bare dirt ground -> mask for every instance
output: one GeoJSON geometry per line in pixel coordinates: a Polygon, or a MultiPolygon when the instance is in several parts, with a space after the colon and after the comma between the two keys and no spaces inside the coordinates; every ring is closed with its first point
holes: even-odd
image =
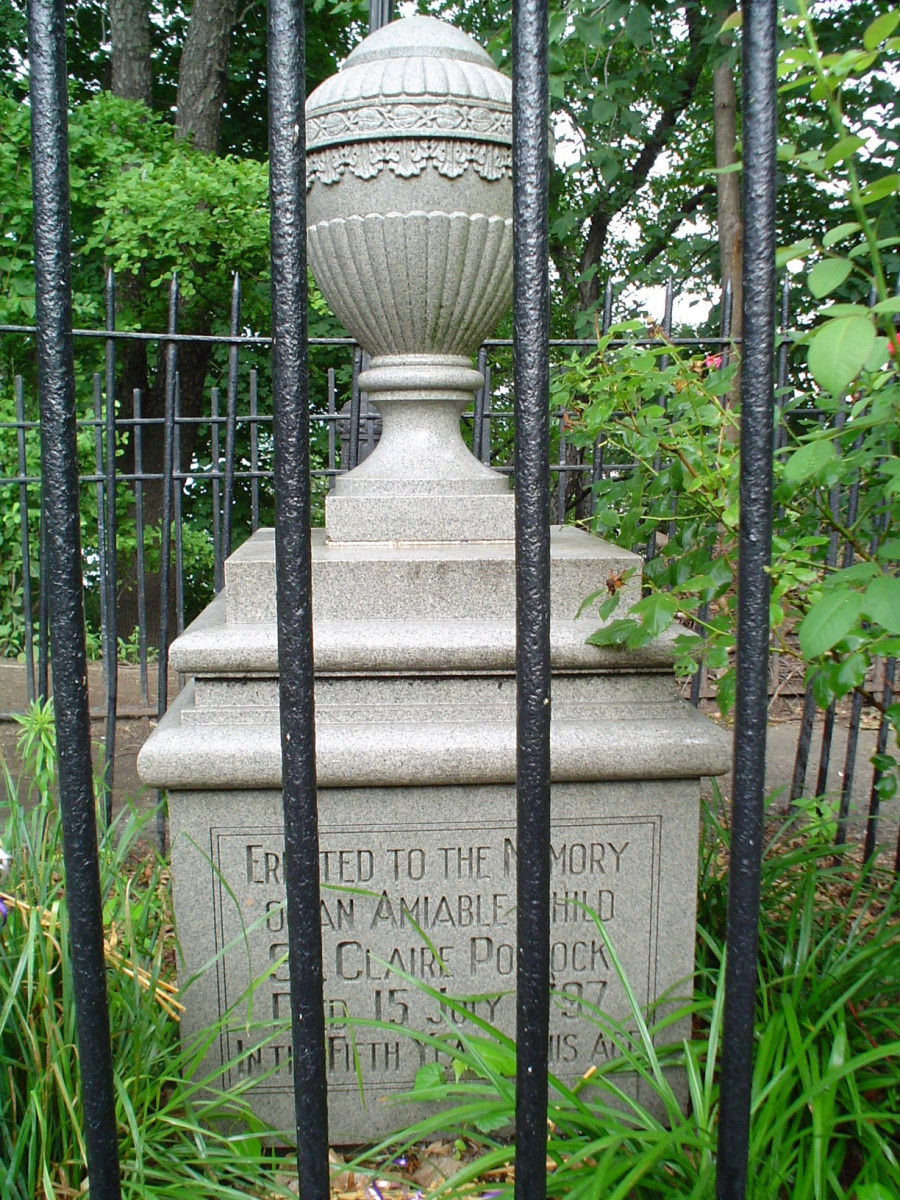
{"type": "MultiPolygon", "coordinates": [[[[136,757],[155,724],[156,672],[151,666],[148,681],[149,705],[142,698],[138,667],[121,665],[119,672],[119,718],[117,722],[114,770],[114,813],[130,802],[141,811],[156,807],[157,794],[144,787],[137,776],[136,757]]],[[[787,794],[794,768],[802,697],[781,697],[773,703],[768,730],[767,755],[767,791],[773,795],[771,812],[779,813],[787,810],[787,794]]],[[[21,728],[10,716],[26,708],[25,668],[15,661],[0,658],[0,753],[16,780],[22,770],[16,744],[21,728]]],[[[874,753],[877,728],[873,717],[865,717],[860,735],[852,790],[850,839],[862,842],[870,800],[872,774],[869,758],[874,753]]],[[[847,743],[847,712],[839,712],[832,744],[826,796],[836,801],[842,785],[847,743]]],[[[99,664],[91,664],[89,681],[95,764],[102,753],[105,722],[102,676],[99,664]]],[[[881,807],[877,841],[883,849],[884,863],[892,863],[896,852],[900,822],[900,797],[881,807]]],[[[816,721],[807,773],[807,793],[813,793],[818,773],[822,741],[821,721],[816,721]]],[[[731,780],[727,775],[718,782],[724,796],[730,796],[731,780]]],[[[178,678],[170,679],[170,700],[178,693],[178,678]]]]}

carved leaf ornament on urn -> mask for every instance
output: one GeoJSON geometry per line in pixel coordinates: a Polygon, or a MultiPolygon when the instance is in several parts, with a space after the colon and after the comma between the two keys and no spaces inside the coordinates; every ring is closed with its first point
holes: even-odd
{"type": "Polygon", "coordinates": [[[512,297],[512,214],[511,83],[468,35],[434,18],[414,16],[384,26],[367,37],[349,56],[341,70],[313,91],[307,102],[308,259],[316,280],[331,308],[371,358],[359,382],[383,416],[383,433],[378,447],[361,465],[338,479],[326,503],[326,527],[331,541],[414,541],[511,540],[514,532],[513,498],[505,477],[478,462],[461,439],[460,416],[484,381],[471,358],[510,305],[512,297]]]}

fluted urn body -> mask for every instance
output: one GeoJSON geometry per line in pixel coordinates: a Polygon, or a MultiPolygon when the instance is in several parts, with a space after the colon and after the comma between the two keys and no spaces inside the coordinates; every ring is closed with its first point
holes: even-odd
{"type": "Polygon", "coordinates": [[[311,270],[332,309],[372,358],[359,383],[383,414],[383,434],[378,448],[363,464],[338,480],[325,513],[330,536],[339,540],[489,540],[512,537],[512,501],[505,478],[476,461],[460,438],[459,417],[483,381],[470,359],[511,303],[512,273],[511,84],[472,38],[431,17],[412,17],[384,26],[360,43],[339,72],[314,91],[307,103],[308,244],[311,270]]]}

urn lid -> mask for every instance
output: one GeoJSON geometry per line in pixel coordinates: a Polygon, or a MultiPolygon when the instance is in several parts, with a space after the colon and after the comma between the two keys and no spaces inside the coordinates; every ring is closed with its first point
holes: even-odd
{"type": "Polygon", "coordinates": [[[306,108],[308,152],[338,144],[388,137],[460,138],[511,145],[511,81],[495,67],[489,55],[467,34],[444,22],[425,16],[411,16],[388,24],[371,33],[348,57],[339,72],[322,83],[309,97],[306,108]]]}

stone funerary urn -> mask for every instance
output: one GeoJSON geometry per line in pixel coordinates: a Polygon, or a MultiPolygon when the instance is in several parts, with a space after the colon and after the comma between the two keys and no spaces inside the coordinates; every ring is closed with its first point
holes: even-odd
{"type": "MultiPolygon", "coordinates": [[[[514,499],[505,477],[475,460],[460,437],[460,415],[483,382],[471,358],[512,301],[511,83],[468,36],[431,18],[410,17],[372,33],[307,101],[309,262],[326,299],[371,359],[359,382],[383,416],[383,436],[373,455],[337,481],[326,502],[326,528],[313,530],[313,588],[323,933],[331,1137],[334,1142],[366,1142],[422,1114],[392,1103],[436,1054],[407,1035],[411,1029],[454,1038],[454,1019],[435,994],[466,996],[474,1013],[513,1033],[516,943],[514,499]],[[358,1019],[380,1019],[384,1027],[353,1026],[358,1019]]],[[[592,1016],[595,1007],[626,1021],[627,998],[589,911],[598,913],[642,1004],[689,991],[693,962],[699,778],[728,768],[725,736],[673,693],[670,639],[630,653],[585,644],[598,621],[581,601],[624,576],[627,601],[640,597],[640,558],[571,527],[553,530],[551,553],[552,736],[551,965],[560,1000],[551,1008],[550,1069],[569,1083],[617,1053],[592,1016]]],[[[171,666],[190,680],[142,751],[138,765],[145,781],[168,792],[175,911],[186,979],[184,1033],[188,1037],[223,1021],[206,1063],[230,1085],[254,1079],[251,1100],[260,1115],[287,1131],[293,1122],[282,854],[281,777],[273,535],[260,529],[227,560],[224,590],[170,648],[171,666]],[[259,978],[253,1001],[248,1025],[247,988],[259,978]]]]}

